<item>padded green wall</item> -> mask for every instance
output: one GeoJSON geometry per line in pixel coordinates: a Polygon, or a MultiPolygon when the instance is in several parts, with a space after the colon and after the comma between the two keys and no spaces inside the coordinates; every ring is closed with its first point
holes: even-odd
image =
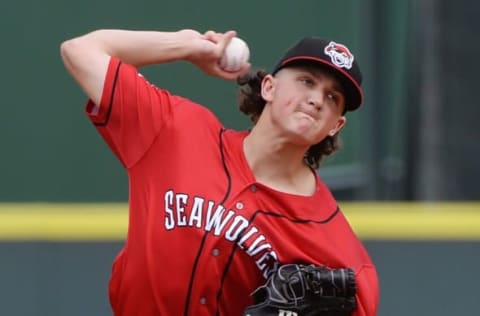
{"type": "MultiPolygon", "coordinates": [[[[219,1],[93,1],[28,0],[24,1],[1,1],[0,10],[2,27],[0,28],[2,69],[0,84],[2,99],[0,107],[0,201],[122,201],[127,199],[127,181],[124,172],[83,114],[84,95],[65,71],[59,55],[59,45],[64,40],[98,28],[118,28],[172,30],[194,28],[203,31],[211,29],[222,31],[234,28],[251,45],[253,66],[270,69],[285,49],[302,35],[315,35],[331,37],[347,44],[355,51],[359,51],[359,20],[356,1],[350,0],[329,1],[328,6],[322,1],[311,0],[299,1],[245,1],[241,2],[219,1]]],[[[197,68],[185,63],[147,68],[142,71],[151,81],[176,93],[183,94],[212,108],[226,125],[237,128],[245,128],[250,124],[236,109],[236,87],[234,83],[206,77],[197,68]]],[[[351,147],[330,162],[335,165],[352,160],[353,154],[351,147]]],[[[348,139],[352,132],[347,128],[344,138],[348,139]]],[[[357,57],[361,62],[362,56],[360,51],[357,57]]]]}

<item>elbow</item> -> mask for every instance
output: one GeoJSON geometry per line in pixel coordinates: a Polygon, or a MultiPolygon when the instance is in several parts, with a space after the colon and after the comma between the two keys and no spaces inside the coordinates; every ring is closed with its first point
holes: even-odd
{"type": "Polygon", "coordinates": [[[105,45],[105,36],[103,30],[98,30],[81,36],[66,40],[60,44],[60,54],[63,61],[67,67],[75,66],[77,64],[81,64],[86,62],[90,62],[95,56],[103,54],[108,54],[105,45]]]}
{"type": "Polygon", "coordinates": [[[67,60],[68,53],[70,48],[69,48],[71,39],[66,41],[62,42],[60,46],[60,53],[61,57],[64,62],[67,60]]]}
{"type": "Polygon", "coordinates": [[[64,63],[67,68],[72,65],[71,64],[71,63],[74,58],[75,53],[79,53],[79,50],[81,50],[81,45],[78,43],[79,41],[78,37],[73,39],[70,39],[63,42],[60,46],[60,54],[62,59],[64,63]]]}
{"type": "Polygon", "coordinates": [[[88,64],[95,60],[95,56],[97,56],[99,51],[96,47],[95,42],[86,36],[82,36],[64,41],[60,46],[60,52],[61,58],[66,68],[70,73],[74,74],[88,66],[88,64]]]}
{"type": "Polygon", "coordinates": [[[99,31],[97,31],[81,36],[66,40],[60,44],[60,53],[61,57],[66,65],[74,61],[78,58],[83,55],[88,54],[89,51],[93,51],[98,44],[95,40],[95,35],[99,31]]]}

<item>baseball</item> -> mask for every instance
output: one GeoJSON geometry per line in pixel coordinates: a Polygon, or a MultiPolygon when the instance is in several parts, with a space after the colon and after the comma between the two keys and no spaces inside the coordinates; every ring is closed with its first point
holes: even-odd
{"type": "Polygon", "coordinates": [[[244,64],[249,61],[250,53],[248,46],[245,41],[237,37],[233,37],[230,41],[225,50],[223,55],[220,60],[219,63],[220,68],[226,71],[231,72],[235,72],[241,69],[244,64]]]}

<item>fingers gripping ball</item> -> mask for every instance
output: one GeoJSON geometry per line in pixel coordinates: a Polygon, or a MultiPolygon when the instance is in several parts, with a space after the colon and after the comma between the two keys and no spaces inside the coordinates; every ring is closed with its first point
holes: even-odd
{"type": "Polygon", "coordinates": [[[219,61],[219,65],[222,70],[229,72],[235,72],[241,69],[244,64],[248,62],[250,56],[250,52],[248,46],[245,41],[237,37],[233,37],[226,47],[223,55],[219,61]]]}

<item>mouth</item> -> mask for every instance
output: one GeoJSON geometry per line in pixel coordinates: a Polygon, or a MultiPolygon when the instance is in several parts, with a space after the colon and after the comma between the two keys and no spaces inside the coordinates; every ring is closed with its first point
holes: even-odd
{"type": "Polygon", "coordinates": [[[317,111],[308,110],[304,109],[300,109],[295,112],[297,112],[304,116],[309,118],[315,121],[316,120],[318,119],[318,115],[317,111]]]}

